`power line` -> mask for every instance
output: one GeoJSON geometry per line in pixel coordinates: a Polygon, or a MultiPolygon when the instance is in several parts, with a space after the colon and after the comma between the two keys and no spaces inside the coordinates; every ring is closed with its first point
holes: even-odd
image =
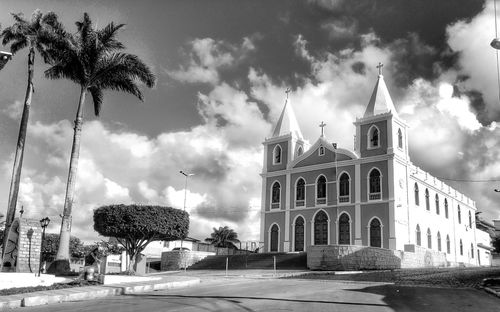
{"type": "Polygon", "coordinates": [[[439,177],[436,176],[437,179],[449,181],[462,182],[478,183],[491,182],[500,182],[500,179],[485,179],[481,180],[463,179],[455,179],[451,178],[439,177]]]}

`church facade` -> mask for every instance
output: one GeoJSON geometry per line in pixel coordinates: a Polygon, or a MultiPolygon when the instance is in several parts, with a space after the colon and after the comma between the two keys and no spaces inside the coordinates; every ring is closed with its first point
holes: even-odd
{"type": "Polygon", "coordinates": [[[261,237],[266,252],[303,252],[316,245],[348,245],[369,246],[395,250],[404,250],[405,245],[417,245],[446,255],[446,261],[457,264],[479,265],[481,255],[476,237],[475,214],[477,209],[474,201],[411,163],[408,151],[408,125],[398,115],[383,78],[380,73],[363,116],[354,121],[356,132],[353,152],[327,140],[323,134],[310,146],[303,137],[291,105],[287,100],[271,137],[264,140],[264,158],[262,175],[261,237]]]}

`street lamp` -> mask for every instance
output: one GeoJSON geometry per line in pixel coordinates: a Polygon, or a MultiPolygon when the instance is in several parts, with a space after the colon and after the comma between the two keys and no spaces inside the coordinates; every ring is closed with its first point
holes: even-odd
{"type": "Polygon", "coordinates": [[[192,173],[185,173],[184,171],[180,170],[180,173],[185,176],[185,188],[184,201],[184,205],[183,209],[185,212],[186,206],[186,201],[187,191],[188,177],[195,175],[192,173]]]}
{"type": "MultiPolygon", "coordinates": [[[[185,211],[186,207],[187,190],[188,180],[189,177],[195,175],[192,173],[187,173],[182,170],[180,170],[180,173],[185,176],[185,189],[184,200],[184,204],[183,211],[185,211]]],[[[182,253],[183,250],[183,238],[181,238],[181,244],[180,249],[182,253]]],[[[186,269],[185,267],[184,269],[186,269]]]]}
{"type": "Polygon", "coordinates": [[[11,58],[12,60],[12,53],[3,51],[0,51],[0,71],[11,58]]]}
{"type": "Polygon", "coordinates": [[[46,228],[49,224],[50,222],[50,220],[47,216],[39,221],[42,228],[42,241],[40,251],[40,255],[39,270],[38,275],[40,278],[40,274],[42,269],[42,255],[43,253],[42,248],[45,236],[45,232],[46,228]]]}

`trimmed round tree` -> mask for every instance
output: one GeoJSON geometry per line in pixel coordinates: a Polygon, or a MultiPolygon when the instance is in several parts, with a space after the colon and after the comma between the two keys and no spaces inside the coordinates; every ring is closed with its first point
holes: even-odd
{"type": "Polygon", "coordinates": [[[187,238],[189,226],[189,214],[185,211],[169,207],[145,205],[127,205],[120,204],[103,206],[94,210],[94,229],[101,235],[108,237],[115,237],[119,243],[123,245],[129,256],[130,259],[128,271],[132,271],[135,264],[136,257],[141,253],[150,242],[154,241],[163,240],[168,241],[187,238]]]}

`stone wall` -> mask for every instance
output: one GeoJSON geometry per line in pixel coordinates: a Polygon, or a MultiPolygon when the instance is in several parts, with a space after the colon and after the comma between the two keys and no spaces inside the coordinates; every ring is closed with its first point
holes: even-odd
{"type": "Polygon", "coordinates": [[[381,248],[351,245],[330,245],[326,246],[309,246],[307,253],[307,265],[310,270],[366,270],[387,269],[410,268],[435,267],[441,267],[448,266],[445,253],[433,251],[419,246],[411,245],[404,246],[406,251],[392,250],[381,248]]]}
{"type": "Polygon", "coordinates": [[[401,263],[401,268],[411,268],[434,267],[446,267],[452,265],[447,263],[446,257],[446,253],[432,250],[416,245],[411,244],[404,246],[405,252],[400,251],[401,263]]]}
{"type": "Polygon", "coordinates": [[[395,269],[401,267],[401,259],[394,254],[394,251],[387,249],[372,247],[349,245],[330,245],[326,246],[310,246],[307,251],[307,265],[310,270],[360,270],[383,269],[395,269]]]}
{"type": "Polygon", "coordinates": [[[42,229],[38,220],[23,218],[16,218],[13,223],[9,233],[8,242],[3,261],[3,266],[2,271],[10,271],[30,273],[38,272],[41,248],[41,243],[42,229]]]}
{"type": "MultiPolygon", "coordinates": [[[[491,266],[500,266],[500,254],[492,253],[491,256],[491,266]]],[[[500,223],[500,220],[498,220],[499,221],[500,223]]]]}
{"type": "Polygon", "coordinates": [[[195,263],[200,261],[205,258],[211,255],[216,255],[212,252],[190,251],[169,251],[167,252],[162,252],[161,259],[161,271],[166,271],[179,270],[190,266],[195,263]]]}

